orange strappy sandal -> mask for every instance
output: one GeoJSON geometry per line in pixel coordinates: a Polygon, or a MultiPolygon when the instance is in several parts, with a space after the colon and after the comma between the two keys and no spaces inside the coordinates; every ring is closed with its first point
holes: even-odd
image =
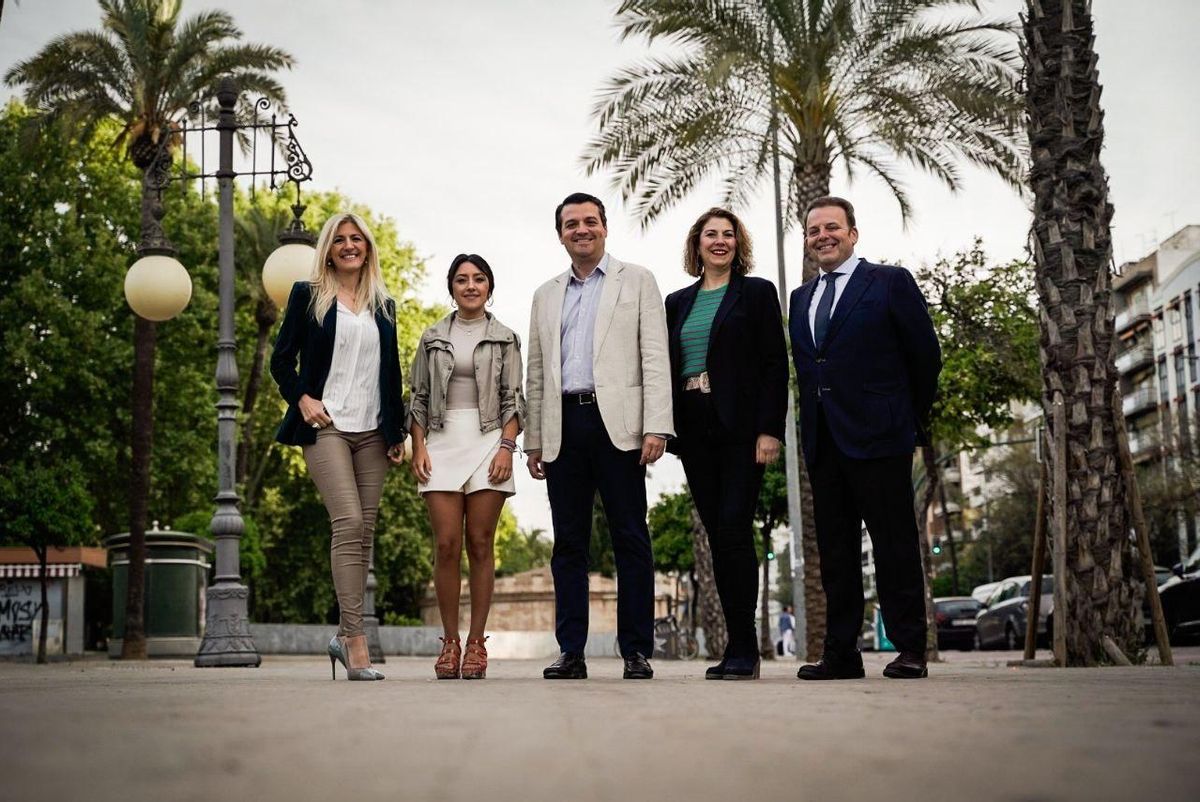
{"type": "Polygon", "coordinates": [[[487,664],[488,660],[485,642],[488,638],[468,638],[464,657],[462,663],[461,679],[484,679],[486,675],[487,664]]]}
{"type": "Polygon", "coordinates": [[[460,675],[461,643],[459,639],[450,639],[442,637],[443,647],[434,667],[437,679],[458,679],[460,675]]]}

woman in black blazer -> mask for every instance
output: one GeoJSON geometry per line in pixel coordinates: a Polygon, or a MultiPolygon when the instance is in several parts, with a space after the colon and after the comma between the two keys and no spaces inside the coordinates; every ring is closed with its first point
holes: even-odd
{"type": "Polygon", "coordinates": [[[689,230],[684,257],[684,270],[698,279],[695,283],[669,295],[665,301],[669,336],[676,438],[670,445],[681,459],[693,499],[710,541],[715,578],[729,637],[723,661],[706,671],[706,679],[756,679],[760,670],[754,617],[758,592],[758,567],[753,520],[765,466],[778,457],[786,417],[788,376],[786,344],[776,287],[765,279],[746,277],[753,266],[752,242],[739,219],[730,211],[714,207],[701,216],[689,230]]]}
{"type": "Polygon", "coordinates": [[[405,415],[396,336],[395,304],[386,291],[375,243],[364,221],[357,215],[344,213],[327,220],[318,240],[312,278],[294,284],[271,358],[271,373],[289,407],[276,434],[279,443],[302,446],[307,468],[329,513],[332,528],[331,565],[340,616],[339,631],[327,646],[332,670],[340,660],[350,680],[380,680],[384,675],[371,668],[362,620],[362,609],[373,546],[375,522],[389,460],[397,465],[403,459],[405,415]]]}

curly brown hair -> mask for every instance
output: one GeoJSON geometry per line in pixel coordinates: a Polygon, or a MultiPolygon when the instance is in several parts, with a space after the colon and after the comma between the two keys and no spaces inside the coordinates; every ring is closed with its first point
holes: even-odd
{"type": "Polygon", "coordinates": [[[686,239],[683,263],[684,271],[692,276],[699,277],[702,273],[702,266],[699,253],[699,242],[701,233],[707,221],[714,217],[728,220],[732,225],[736,241],[736,247],[731,269],[737,275],[746,275],[754,269],[752,239],[739,218],[730,210],[719,207],[713,207],[700,216],[690,228],[686,239]]]}

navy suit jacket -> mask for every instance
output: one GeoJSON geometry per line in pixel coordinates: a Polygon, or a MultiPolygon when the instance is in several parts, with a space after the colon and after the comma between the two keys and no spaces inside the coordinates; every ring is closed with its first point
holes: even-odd
{"type": "MultiPolygon", "coordinates": [[[[776,287],[764,279],[734,274],[715,314],[709,337],[706,361],[715,409],[722,426],[737,439],[753,440],[761,433],[783,440],[787,406],[787,353],[776,287]]],[[[687,422],[680,418],[682,385],[681,330],[693,306],[702,282],[698,281],[670,294],[665,300],[673,387],[676,439],[668,442],[668,450],[678,454],[678,448],[695,434],[685,431],[687,422]]]]}
{"type": "Polygon", "coordinates": [[[789,329],[800,395],[801,440],[806,461],[811,466],[816,458],[818,404],[837,448],[850,458],[867,459],[911,454],[918,442],[927,443],[927,422],[935,398],[941,365],[940,347],[924,299],[911,274],[905,269],[861,261],[838,299],[820,352],[814,345],[808,314],[819,277],[794,290],[790,298],[789,329]]]}
{"type": "MultiPolygon", "coordinates": [[[[309,310],[312,293],[310,281],[294,283],[270,360],[270,371],[288,405],[285,415],[277,431],[276,441],[288,445],[315,444],[317,430],[305,423],[297,405],[300,398],[306,394],[317,400],[321,400],[330,369],[335,342],[337,313],[336,303],[332,305],[321,322],[315,320],[309,310]]],[[[402,394],[402,377],[399,363],[394,302],[389,300],[387,310],[392,320],[381,309],[374,314],[380,337],[380,368],[379,377],[382,417],[381,430],[388,447],[404,442],[405,411],[402,394]]]]}

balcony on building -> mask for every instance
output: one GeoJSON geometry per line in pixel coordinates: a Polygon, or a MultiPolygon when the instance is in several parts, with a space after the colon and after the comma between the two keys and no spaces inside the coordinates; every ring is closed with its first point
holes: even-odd
{"type": "Polygon", "coordinates": [[[1131,456],[1134,462],[1145,462],[1158,454],[1158,443],[1155,430],[1135,430],[1128,433],[1131,456]]]}
{"type": "Polygon", "coordinates": [[[1117,333],[1127,330],[1140,323],[1150,321],[1150,310],[1148,302],[1144,295],[1136,297],[1119,311],[1117,313],[1115,321],[1115,329],[1117,333]]]}
{"type": "Polygon", "coordinates": [[[1118,354],[1115,361],[1118,372],[1123,375],[1130,373],[1153,363],[1154,359],[1154,353],[1152,343],[1148,341],[1139,341],[1132,346],[1118,354]]]}
{"type": "Polygon", "coordinates": [[[1122,403],[1122,408],[1125,416],[1130,417],[1154,410],[1157,406],[1156,394],[1154,388],[1149,386],[1141,386],[1124,395],[1122,403]]]}

